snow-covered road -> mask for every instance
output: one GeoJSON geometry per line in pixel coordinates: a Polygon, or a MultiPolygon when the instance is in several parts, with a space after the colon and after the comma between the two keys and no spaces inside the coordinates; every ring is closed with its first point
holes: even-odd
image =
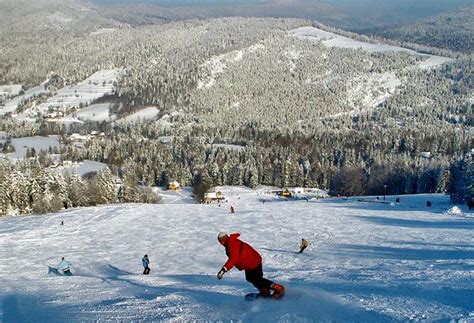
{"type": "Polygon", "coordinates": [[[445,197],[431,196],[401,197],[401,204],[370,200],[342,199],[284,201],[259,192],[240,188],[228,188],[224,192],[229,201],[221,205],[172,204],[152,205],[115,205],[69,210],[57,214],[0,219],[0,322],[130,320],[237,320],[261,322],[340,321],[376,322],[398,320],[474,320],[474,218],[444,215],[449,206],[445,197]],[[243,294],[253,291],[253,287],[245,281],[243,272],[232,270],[219,281],[215,275],[226,260],[225,252],[215,239],[220,230],[242,233],[241,238],[250,243],[263,255],[265,276],[287,286],[287,294],[283,300],[244,301],[243,294]],[[58,276],[48,272],[48,266],[56,267],[62,255],[73,264],[74,277],[58,276]],[[142,276],[141,256],[149,254],[152,270],[149,276],[142,276]],[[297,253],[301,238],[307,239],[311,244],[303,254],[297,253]],[[427,199],[433,201],[432,209],[425,206],[427,199]],[[236,207],[236,213],[230,214],[229,205],[236,207]]]}

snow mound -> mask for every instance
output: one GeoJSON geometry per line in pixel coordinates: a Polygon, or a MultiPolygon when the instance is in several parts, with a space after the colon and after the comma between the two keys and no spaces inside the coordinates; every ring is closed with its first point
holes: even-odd
{"type": "Polygon", "coordinates": [[[454,206],[448,210],[444,213],[445,215],[456,216],[464,217],[465,216],[463,211],[457,206],[454,206]]]}

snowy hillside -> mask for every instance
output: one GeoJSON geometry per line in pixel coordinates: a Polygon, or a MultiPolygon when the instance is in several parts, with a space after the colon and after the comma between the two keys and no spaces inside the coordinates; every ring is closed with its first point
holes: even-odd
{"type": "Polygon", "coordinates": [[[148,107],[143,109],[142,109],[126,117],[122,118],[117,121],[120,123],[135,123],[139,121],[150,120],[156,119],[158,117],[160,110],[156,107],[148,107]]]}
{"type": "Polygon", "coordinates": [[[473,281],[474,257],[474,219],[465,216],[468,211],[447,212],[450,206],[446,198],[441,196],[402,196],[400,203],[394,203],[395,197],[358,199],[288,200],[274,197],[263,190],[255,191],[243,188],[224,188],[227,203],[209,205],[189,204],[189,190],[165,195],[162,205],[119,205],[67,210],[58,214],[0,219],[0,321],[8,322],[41,321],[46,322],[102,320],[237,320],[260,322],[342,321],[379,322],[398,320],[461,320],[465,322],[474,319],[473,281]],[[224,250],[215,239],[220,230],[242,233],[241,238],[256,247],[263,256],[265,276],[287,286],[287,295],[281,300],[244,301],[243,295],[254,288],[244,280],[244,274],[234,269],[219,281],[215,275],[226,259],[224,250]],[[62,255],[72,262],[73,278],[48,273],[48,266],[56,267],[62,255]],[[146,253],[150,256],[152,272],[149,276],[142,276],[141,257],[146,253]],[[302,237],[311,244],[303,254],[296,253],[302,237]],[[229,206],[235,206],[236,213],[230,215],[229,206]],[[431,208],[426,207],[426,200],[434,202],[431,208]]]}
{"type": "Polygon", "coordinates": [[[14,84],[12,85],[0,85],[0,99],[2,99],[2,97],[9,97],[18,95],[22,88],[21,84],[14,84]]]}
{"type": "Polygon", "coordinates": [[[328,47],[348,48],[355,49],[362,49],[371,52],[405,52],[409,54],[422,56],[426,59],[419,64],[420,68],[429,68],[444,64],[453,60],[449,58],[433,55],[419,53],[411,49],[384,44],[375,44],[359,41],[331,32],[325,31],[315,27],[306,27],[297,28],[291,32],[296,37],[302,40],[320,41],[328,47]]]}
{"type": "Polygon", "coordinates": [[[5,103],[4,106],[0,106],[0,116],[2,116],[6,114],[7,113],[13,112],[17,109],[19,104],[23,101],[33,97],[36,96],[40,95],[46,92],[45,88],[44,87],[47,82],[47,80],[39,85],[28,90],[22,95],[13,98],[5,103]]]}
{"type": "MultiPolygon", "coordinates": [[[[121,69],[111,69],[109,70],[101,70],[95,73],[83,81],[77,84],[64,87],[58,90],[42,104],[35,105],[19,114],[19,118],[23,120],[34,120],[38,113],[58,121],[63,118],[64,112],[71,108],[78,109],[84,105],[87,105],[93,101],[104,96],[112,93],[117,76],[121,73],[121,69]]],[[[0,109],[0,116],[10,112],[14,112],[20,103],[28,98],[48,92],[45,88],[47,81],[39,85],[26,91],[23,95],[15,97],[5,103],[0,109]]],[[[62,120],[68,122],[79,121],[70,117],[62,120]]],[[[2,89],[0,86],[0,96],[2,93],[2,89]]]]}
{"type": "MultiPolygon", "coordinates": [[[[15,159],[21,159],[25,158],[26,153],[29,148],[33,148],[38,153],[43,150],[43,151],[47,151],[51,148],[60,147],[59,136],[54,135],[45,137],[41,136],[28,137],[16,138],[11,139],[11,143],[15,148],[15,152],[5,154],[0,152],[0,157],[4,156],[14,160],[15,159]]],[[[6,142],[6,136],[0,136],[0,143],[3,144],[6,142]]]]}
{"type": "Polygon", "coordinates": [[[82,104],[86,105],[99,98],[112,93],[113,89],[113,83],[122,70],[117,69],[113,69],[109,70],[101,70],[95,73],[85,80],[75,85],[67,86],[58,90],[56,94],[50,98],[44,103],[38,105],[35,109],[31,109],[25,112],[20,116],[24,117],[32,117],[39,112],[46,114],[49,110],[53,110],[61,108],[75,107],[78,108],[82,104]]]}
{"type": "Polygon", "coordinates": [[[115,119],[115,115],[110,115],[109,112],[111,104],[109,103],[102,103],[100,104],[93,104],[69,115],[70,118],[77,120],[88,120],[101,122],[102,121],[110,121],[115,119]]]}

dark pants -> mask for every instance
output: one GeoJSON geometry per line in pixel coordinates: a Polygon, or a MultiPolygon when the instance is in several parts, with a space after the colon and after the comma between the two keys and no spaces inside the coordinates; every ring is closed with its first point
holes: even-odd
{"type": "Polygon", "coordinates": [[[247,281],[253,284],[256,288],[260,290],[264,288],[268,288],[269,289],[273,282],[264,278],[263,277],[262,264],[260,263],[255,269],[249,270],[245,270],[245,276],[247,281]]]}
{"type": "Polygon", "coordinates": [[[148,266],[144,268],[144,270],[143,274],[147,275],[148,273],[149,275],[150,269],[148,266]]]}

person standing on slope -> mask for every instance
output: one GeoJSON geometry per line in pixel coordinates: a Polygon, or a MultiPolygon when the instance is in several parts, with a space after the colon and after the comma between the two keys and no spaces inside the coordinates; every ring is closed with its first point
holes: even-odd
{"type": "Polygon", "coordinates": [[[304,239],[302,239],[300,247],[300,249],[299,253],[303,253],[303,252],[308,246],[308,241],[304,239]]]}
{"type": "Polygon", "coordinates": [[[61,260],[61,261],[58,266],[58,269],[62,270],[63,274],[67,276],[72,276],[72,274],[70,270],[70,265],[71,265],[68,261],[67,262],[63,256],[61,260]]]}
{"type": "Polygon", "coordinates": [[[218,233],[218,240],[225,248],[228,259],[217,275],[217,279],[222,279],[224,274],[235,266],[238,270],[245,270],[245,274],[246,280],[254,285],[259,291],[259,296],[267,297],[280,298],[284,295],[284,287],[263,277],[262,263],[262,259],[259,253],[247,243],[237,239],[241,235],[238,233],[233,233],[230,236],[223,232],[218,233]]]}
{"type": "Polygon", "coordinates": [[[143,273],[144,275],[148,275],[150,272],[150,270],[149,265],[150,261],[147,254],[146,253],[142,259],[142,263],[144,268],[144,272],[143,273]]]}

